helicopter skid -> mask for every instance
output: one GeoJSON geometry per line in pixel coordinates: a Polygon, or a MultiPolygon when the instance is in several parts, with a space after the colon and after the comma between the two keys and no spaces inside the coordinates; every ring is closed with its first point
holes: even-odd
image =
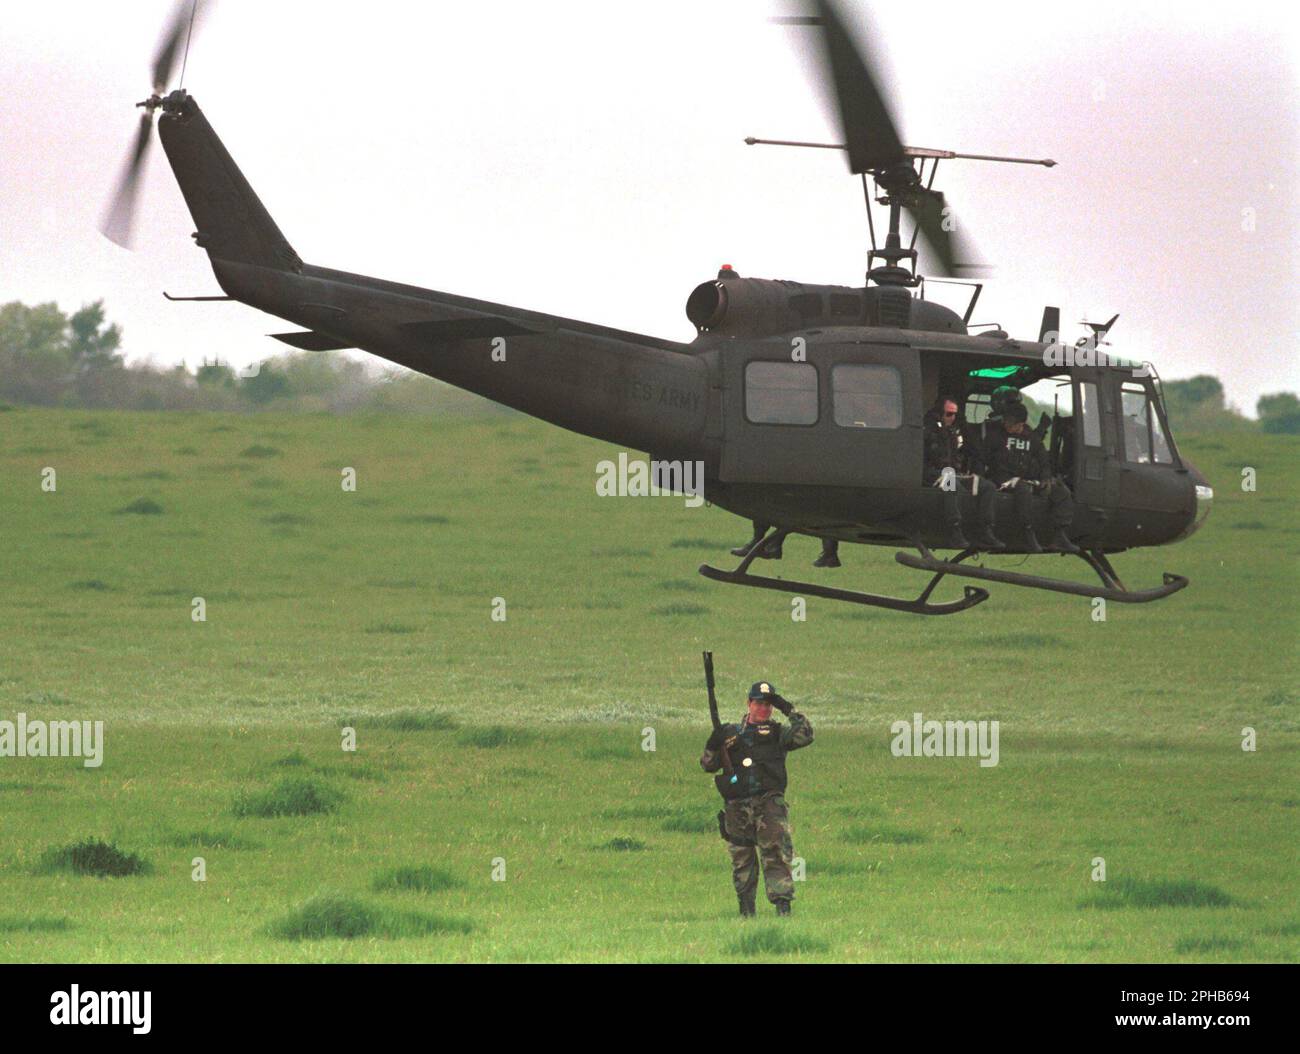
{"type": "MultiPolygon", "coordinates": [[[[1076,554],[1095,571],[1103,584],[1099,586],[983,567],[958,566],[957,562],[938,559],[927,549],[921,546],[922,556],[900,551],[894,555],[898,563],[915,569],[1051,591],[1080,596],[1097,597],[1122,603],[1145,603],[1162,599],[1188,586],[1187,577],[1165,572],[1161,586],[1140,590],[1129,590],[1123,585],[1103,553],[1084,551],[1076,554]]],[[[962,559],[971,554],[967,551],[957,559],[962,559]]]]}
{"type": "MultiPolygon", "coordinates": [[[[981,603],[989,597],[988,590],[966,585],[962,599],[942,604],[929,603],[929,597],[942,578],[950,572],[946,569],[937,572],[927,586],[914,601],[815,584],[748,574],[748,567],[764,548],[777,548],[789,532],[780,530],[753,545],[735,570],[725,571],[706,564],[700,566],[699,573],[712,580],[823,598],[925,615],[943,615],[957,613],[981,603]]],[[[970,553],[959,554],[956,560],[965,559],[970,553]]]]}

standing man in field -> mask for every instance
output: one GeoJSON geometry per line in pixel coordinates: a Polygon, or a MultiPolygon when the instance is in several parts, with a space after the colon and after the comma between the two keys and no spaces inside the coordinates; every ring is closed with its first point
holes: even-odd
{"type": "Polygon", "coordinates": [[[705,772],[716,773],[715,782],[727,805],[719,815],[721,832],[731,857],[734,884],[742,917],[754,916],[760,858],[767,895],[779,915],[790,915],[794,889],[791,865],[793,854],[790,825],[784,795],[787,782],[785,755],[812,742],[814,732],[808,720],[777,693],[770,682],[759,681],[750,688],[747,714],[740,724],[717,725],[699,761],[705,772]],[[789,726],[771,719],[773,706],[789,718],[789,726]]]}

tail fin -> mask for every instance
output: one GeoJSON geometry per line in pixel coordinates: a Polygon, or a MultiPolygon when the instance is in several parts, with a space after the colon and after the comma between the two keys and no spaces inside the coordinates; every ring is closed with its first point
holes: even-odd
{"type": "Polygon", "coordinates": [[[303,262],[285,238],[244,177],[192,97],[178,90],[164,100],[157,130],[197,229],[194,240],[207,252],[213,262],[224,260],[298,272],[303,262]]]}

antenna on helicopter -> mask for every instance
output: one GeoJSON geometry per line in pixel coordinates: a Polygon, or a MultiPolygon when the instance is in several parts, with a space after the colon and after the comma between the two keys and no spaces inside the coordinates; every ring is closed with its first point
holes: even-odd
{"type": "Polygon", "coordinates": [[[943,194],[932,187],[940,159],[969,159],[1053,167],[1055,160],[977,154],[903,145],[876,76],[877,65],[854,42],[830,0],[815,0],[815,14],[768,19],[775,24],[820,27],[823,46],[821,78],[832,87],[844,136],[842,145],[746,137],[746,145],[777,145],[846,151],[849,171],[862,177],[872,241],[866,278],[883,286],[918,286],[922,279],[917,273],[916,236],[922,233],[937,258],[937,273],[949,278],[978,276],[989,272],[974,249],[958,231],[955,217],[943,194]],[[876,202],[889,207],[889,225],[883,249],[876,245],[867,175],[871,176],[877,191],[876,202]],[[902,209],[907,210],[915,225],[909,246],[903,249],[899,229],[902,209]],[[932,163],[926,179],[926,159],[932,163]],[[899,265],[906,260],[911,269],[899,265]]]}

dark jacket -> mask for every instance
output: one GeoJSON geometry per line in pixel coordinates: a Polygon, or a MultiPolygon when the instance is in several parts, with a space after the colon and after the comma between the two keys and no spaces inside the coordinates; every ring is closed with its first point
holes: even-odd
{"type": "Polygon", "coordinates": [[[775,720],[756,725],[747,722],[723,725],[722,732],[736,782],[732,783],[724,770],[722,750],[713,751],[706,748],[699,761],[705,772],[717,773],[715,784],[724,799],[733,800],[770,792],[783,793],[787,784],[785,757],[788,752],[804,747],[812,742],[814,733],[811,725],[803,715],[794,710],[789,716],[789,726],[775,720]]]}
{"type": "Polygon", "coordinates": [[[931,485],[940,478],[945,468],[952,468],[958,475],[968,470],[963,432],[955,425],[946,427],[934,411],[926,413],[924,424],[924,485],[931,485]]]}
{"type": "Polygon", "coordinates": [[[984,455],[985,473],[995,484],[1001,484],[1012,478],[1017,478],[1047,482],[1050,478],[1050,461],[1040,438],[1026,427],[1017,435],[1012,435],[1000,427],[988,430],[984,455]]]}

